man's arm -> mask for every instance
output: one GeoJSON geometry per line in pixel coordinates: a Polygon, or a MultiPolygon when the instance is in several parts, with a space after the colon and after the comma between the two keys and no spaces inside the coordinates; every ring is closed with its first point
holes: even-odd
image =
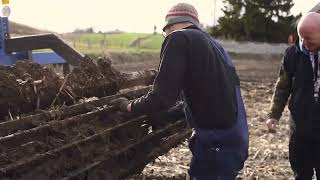
{"type": "Polygon", "coordinates": [[[269,130],[271,131],[275,131],[276,127],[284,109],[286,105],[291,92],[291,79],[288,75],[285,69],[286,58],[284,58],[281,67],[278,79],[277,80],[275,87],[275,91],[273,95],[271,104],[270,109],[270,113],[268,114],[268,118],[266,123],[269,130]]]}
{"type": "Polygon", "coordinates": [[[270,108],[270,112],[268,115],[268,117],[274,119],[279,120],[286,105],[289,97],[290,95],[290,85],[289,81],[290,81],[286,72],[283,68],[281,68],[279,76],[275,86],[275,91],[273,95],[271,104],[270,108]]]}
{"type": "Polygon", "coordinates": [[[187,67],[187,40],[182,32],[175,32],[166,38],[164,49],[163,49],[161,63],[159,68],[159,72],[155,79],[152,89],[149,93],[135,100],[131,104],[131,111],[135,113],[142,114],[148,114],[167,109],[174,105],[178,98],[181,92],[187,67]]]}

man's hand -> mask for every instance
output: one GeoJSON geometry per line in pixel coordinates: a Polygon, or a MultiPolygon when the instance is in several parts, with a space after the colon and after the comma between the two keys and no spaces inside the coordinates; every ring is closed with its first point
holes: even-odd
{"type": "Polygon", "coordinates": [[[115,99],[110,102],[110,104],[117,107],[122,111],[127,112],[131,112],[131,103],[128,99],[124,97],[120,97],[120,98],[115,99]]]}
{"type": "Polygon", "coordinates": [[[266,123],[269,130],[269,131],[274,132],[276,131],[276,127],[278,123],[278,120],[271,118],[269,119],[268,119],[266,123]]]}

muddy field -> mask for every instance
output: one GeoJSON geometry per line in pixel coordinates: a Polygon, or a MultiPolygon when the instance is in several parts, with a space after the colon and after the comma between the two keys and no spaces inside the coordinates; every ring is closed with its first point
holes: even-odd
{"type": "MultiPolygon", "coordinates": [[[[110,57],[115,69],[111,68],[109,60],[95,62],[89,61],[83,65],[82,69],[76,69],[65,79],[61,79],[55,75],[53,71],[46,69],[39,70],[37,65],[26,63],[13,67],[0,69],[1,76],[0,85],[2,91],[0,103],[3,107],[1,113],[7,116],[4,118],[0,118],[3,122],[0,127],[0,161],[1,173],[7,177],[17,177],[28,172],[28,178],[33,180],[37,172],[36,180],[42,177],[66,177],[67,180],[87,172],[86,178],[97,179],[107,176],[116,179],[120,177],[127,177],[128,173],[142,172],[126,179],[184,179],[191,157],[186,141],[163,156],[158,157],[190,134],[182,121],[164,126],[164,130],[158,129],[150,133],[150,125],[145,122],[151,121],[145,117],[124,116],[118,113],[109,102],[123,94],[130,99],[140,96],[149,89],[138,87],[136,89],[129,88],[139,85],[147,86],[151,81],[150,76],[154,77],[154,71],[143,71],[152,68],[156,69],[159,60],[157,54],[135,55],[112,54],[110,57]],[[13,116],[25,111],[31,112],[31,116],[19,117],[13,116]],[[104,171],[91,170],[101,166],[108,167],[109,171],[104,171]],[[118,92],[122,87],[131,89],[118,92]],[[46,104],[44,97],[51,97],[46,104]],[[143,169],[144,165],[151,160],[153,161],[143,169]],[[45,111],[36,109],[46,106],[45,111]],[[110,112],[109,116],[105,117],[105,112],[110,112]],[[97,94],[95,98],[90,98],[93,94],[97,94]],[[11,101],[5,98],[11,98],[17,102],[11,101]],[[76,100],[78,104],[72,105],[76,100]],[[76,157],[80,153],[82,157],[76,157]],[[33,166],[37,167],[36,171],[33,166]]],[[[288,137],[287,112],[285,112],[277,131],[272,133],[267,131],[265,124],[265,118],[269,107],[274,84],[279,69],[280,57],[268,56],[232,56],[241,80],[241,87],[247,111],[250,131],[250,153],[244,169],[239,176],[240,179],[266,179],[270,180],[291,179],[292,175],[288,161],[288,137]]]]}

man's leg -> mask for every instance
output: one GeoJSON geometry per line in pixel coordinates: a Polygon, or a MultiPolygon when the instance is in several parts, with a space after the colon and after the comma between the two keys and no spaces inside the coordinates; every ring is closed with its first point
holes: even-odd
{"type": "Polygon", "coordinates": [[[312,149],[311,145],[312,145],[311,141],[308,139],[303,139],[297,138],[294,133],[290,138],[289,145],[289,158],[292,170],[293,170],[295,178],[295,180],[312,180],[312,177],[314,173],[314,169],[312,165],[312,149]]]}

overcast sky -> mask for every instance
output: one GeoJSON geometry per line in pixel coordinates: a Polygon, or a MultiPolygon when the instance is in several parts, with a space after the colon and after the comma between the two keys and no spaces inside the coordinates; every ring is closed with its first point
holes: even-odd
{"type": "MultiPolygon", "coordinates": [[[[108,31],[118,29],[130,32],[152,32],[154,24],[160,29],[164,22],[164,16],[170,7],[178,2],[187,2],[193,4],[198,10],[200,21],[206,25],[212,25],[215,18],[222,15],[220,9],[223,7],[222,0],[216,0],[216,8],[214,8],[215,0],[186,0],[182,1],[176,0],[10,0],[11,13],[10,20],[38,28],[54,31],[59,33],[72,31],[77,28],[93,27],[96,30],[108,31]]],[[[294,0],[295,4],[292,10],[292,14],[304,13],[311,9],[320,0],[294,0]]]]}

